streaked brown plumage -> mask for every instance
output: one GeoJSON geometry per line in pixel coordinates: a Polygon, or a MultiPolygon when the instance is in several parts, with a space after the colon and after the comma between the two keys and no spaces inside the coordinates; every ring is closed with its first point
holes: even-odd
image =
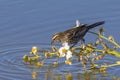
{"type": "Polygon", "coordinates": [[[83,41],[84,41],[84,37],[87,32],[91,29],[97,26],[104,24],[104,21],[100,21],[102,22],[97,22],[93,24],[89,25],[79,25],[79,27],[77,27],[67,30],[63,32],[59,32],[54,34],[52,38],[52,42],[51,43],[55,42],[59,42],[63,43],[67,42],[70,46],[72,43],[72,46],[70,47],[72,47],[77,44],[80,40],[83,41]]]}

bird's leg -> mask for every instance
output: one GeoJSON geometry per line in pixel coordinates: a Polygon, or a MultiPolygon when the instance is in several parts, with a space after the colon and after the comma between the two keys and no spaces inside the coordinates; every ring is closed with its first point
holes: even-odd
{"type": "MultiPolygon", "coordinates": [[[[85,39],[83,37],[81,40],[81,44],[84,44],[85,43],[85,39]]],[[[77,42],[73,44],[70,48],[70,49],[75,46],[78,42],[77,42]]]]}
{"type": "Polygon", "coordinates": [[[85,39],[83,37],[81,40],[81,44],[84,44],[85,43],[85,39]]]}
{"type": "Polygon", "coordinates": [[[70,49],[78,43],[79,42],[77,42],[73,44],[70,48],[70,49]]]}
{"type": "Polygon", "coordinates": [[[82,37],[80,47],[85,48],[85,39],[83,38],[82,37]]]}

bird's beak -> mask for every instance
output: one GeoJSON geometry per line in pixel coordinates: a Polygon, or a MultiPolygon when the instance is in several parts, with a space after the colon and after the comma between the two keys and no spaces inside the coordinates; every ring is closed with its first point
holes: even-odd
{"type": "Polygon", "coordinates": [[[56,38],[56,36],[53,36],[51,41],[51,45],[53,45],[54,41],[56,38]]]}
{"type": "Polygon", "coordinates": [[[54,41],[52,39],[51,44],[52,46],[54,42],[54,41]]]}

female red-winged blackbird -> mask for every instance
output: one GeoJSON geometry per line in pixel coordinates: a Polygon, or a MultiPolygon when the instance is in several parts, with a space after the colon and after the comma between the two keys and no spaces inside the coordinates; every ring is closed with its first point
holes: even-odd
{"type": "Polygon", "coordinates": [[[84,38],[83,38],[88,31],[93,28],[97,26],[101,25],[105,23],[104,21],[99,21],[101,22],[96,22],[96,23],[89,25],[85,25],[87,24],[80,25],[77,27],[67,30],[63,32],[60,32],[56,33],[53,35],[51,44],[54,42],[61,42],[63,44],[64,43],[68,43],[69,45],[73,44],[72,45],[71,47],[75,46],[79,41],[83,41],[84,43],[84,38]]]}

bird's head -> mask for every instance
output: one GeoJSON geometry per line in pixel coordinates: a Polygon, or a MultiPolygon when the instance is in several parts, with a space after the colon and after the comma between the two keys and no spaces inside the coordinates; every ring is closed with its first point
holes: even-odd
{"type": "Polygon", "coordinates": [[[59,32],[57,33],[55,33],[52,38],[51,44],[53,44],[55,42],[60,42],[60,37],[61,33],[59,32]]]}

